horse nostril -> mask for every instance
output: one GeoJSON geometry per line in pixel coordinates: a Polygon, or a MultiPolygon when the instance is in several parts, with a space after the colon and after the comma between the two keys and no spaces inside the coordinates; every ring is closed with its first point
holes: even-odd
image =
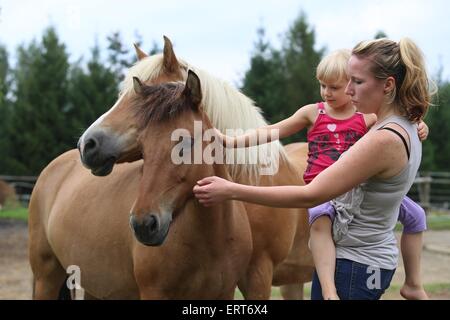
{"type": "Polygon", "coordinates": [[[144,225],[148,228],[150,232],[155,232],[153,231],[158,230],[158,221],[156,216],[154,215],[149,215],[144,218],[144,225]]]}
{"type": "Polygon", "coordinates": [[[89,152],[93,150],[97,147],[98,143],[95,138],[89,138],[86,142],[84,147],[84,151],[85,153],[89,152]]]}

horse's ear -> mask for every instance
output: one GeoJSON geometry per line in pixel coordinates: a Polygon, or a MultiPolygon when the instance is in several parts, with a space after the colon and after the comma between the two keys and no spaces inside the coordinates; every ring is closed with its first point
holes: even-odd
{"type": "Polygon", "coordinates": [[[188,75],[183,93],[187,98],[191,100],[194,106],[194,109],[198,109],[199,106],[202,99],[202,96],[200,80],[199,78],[193,71],[189,70],[188,75]]]}
{"type": "Polygon", "coordinates": [[[144,86],[141,81],[140,81],[138,77],[133,77],[133,85],[134,91],[138,94],[142,94],[143,92],[143,86],[144,86]]]}
{"type": "Polygon", "coordinates": [[[170,73],[176,72],[179,68],[179,63],[174,52],[172,44],[170,40],[165,36],[163,36],[164,40],[163,59],[163,64],[166,71],[170,73]]]}
{"type": "Polygon", "coordinates": [[[136,50],[136,55],[139,61],[149,56],[148,55],[148,54],[141,50],[137,44],[135,43],[134,42],[135,52],[136,50]]]}

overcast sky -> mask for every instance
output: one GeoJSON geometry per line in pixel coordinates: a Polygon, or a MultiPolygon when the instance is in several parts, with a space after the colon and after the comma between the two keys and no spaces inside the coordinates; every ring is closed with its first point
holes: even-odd
{"type": "Polygon", "coordinates": [[[328,51],[346,47],[351,49],[358,41],[372,38],[378,30],[382,30],[394,41],[406,36],[413,39],[422,48],[431,74],[436,74],[440,64],[444,69],[444,79],[450,79],[450,2],[446,0],[326,0],[261,0],[257,1],[229,0],[224,1],[214,0],[139,0],[0,0],[0,43],[7,46],[10,55],[14,55],[17,46],[34,38],[39,39],[44,29],[50,25],[55,26],[61,39],[66,45],[73,61],[83,55],[87,58],[96,38],[104,49],[106,36],[114,31],[120,31],[123,41],[132,46],[137,31],[142,37],[144,49],[149,50],[154,39],[162,47],[162,36],[166,35],[173,41],[177,55],[194,65],[238,85],[248,67],[250,56],[256,40],[256,31],[261,25],[266,29],[268,38],[275,47],[279,47],[281,35],[285,33],[302,10],[306,13],[310,25],[315,28],[317,48],[326,46],[328,51]]]}

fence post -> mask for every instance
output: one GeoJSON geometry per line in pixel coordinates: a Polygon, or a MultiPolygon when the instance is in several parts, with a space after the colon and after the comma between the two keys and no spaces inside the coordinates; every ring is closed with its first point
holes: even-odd
{"type": "Polygon", "coordinates": [[[430,197],[431,183],[432,179],[430,175],[430,172],[424,172],[422,176],[418,182],[419,200],[421,205],[425,211],[426,215],[427,214],[431,207],[430,201],[430,197]]]}

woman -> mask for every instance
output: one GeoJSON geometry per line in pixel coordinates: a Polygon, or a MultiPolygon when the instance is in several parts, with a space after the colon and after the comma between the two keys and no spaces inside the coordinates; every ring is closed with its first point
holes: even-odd
{"type": "MultiPolygon", "coordinates": [[[[305,186],[258,187],[242,185],[214,177],[203,178],[193,190],[200,203],[209,206],[221,201],[231,199],[278,207],[304,207],[309,208],[333,199],[337,214],[333,224],[333,237],[336,244],[336,267],[335,282],[338,295],[341,299],[379,299],[389,285],[397,265],[398,251],[393,230],[397,220],[400,203],[412,185],[421,161],[421,144],[417,135],[417,122],[423,118],[430,104],[428,80],[422,55],[418,47],[410,39],[403,39],[398,43],[385,39],[360,42],[353,50],[348,65],[349,82],[345,90],[359,111],[367,114],[376,113],[377,121],[371,130],[333,164],[317,176],[312,182],[305,186]]],[[[312,288],[312,299],[321,299],[321,288],[316,276],[312,288]]]]}

